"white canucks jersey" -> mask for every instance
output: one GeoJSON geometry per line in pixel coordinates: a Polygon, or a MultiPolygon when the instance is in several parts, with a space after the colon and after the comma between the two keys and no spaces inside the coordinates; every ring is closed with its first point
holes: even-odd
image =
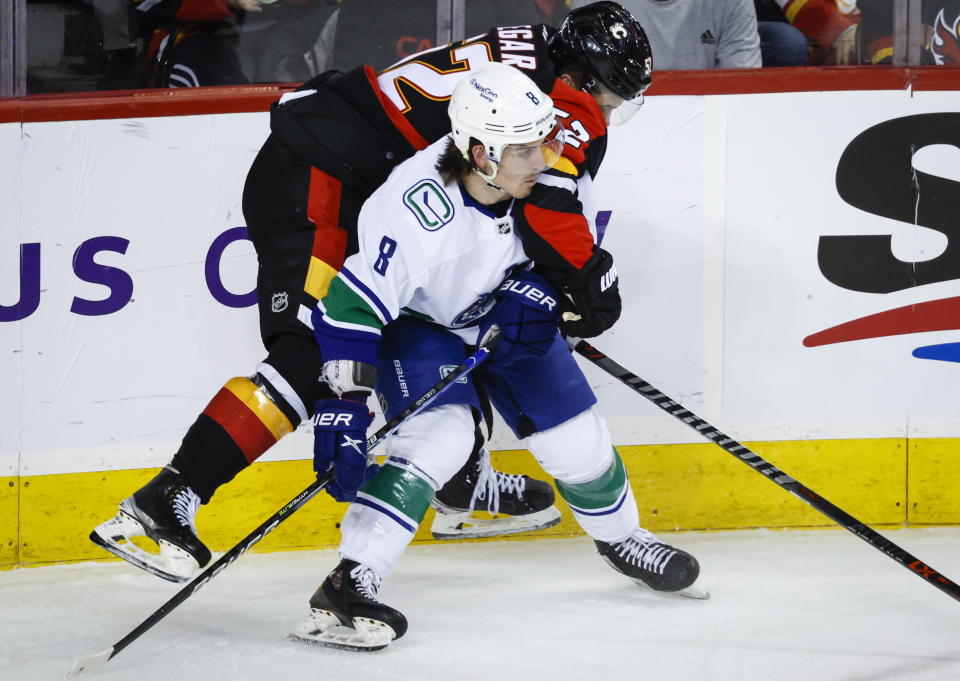
{"type": "Polygon", "coordinates": [[[349,256],[313,315],[315,328],[325,361],[337,359],[355,359],[373,364],[381,328],[403,314],[412,315],[455,331],[466,343],[477,343],[477,321],[493,304],[492,294],[514,268],[528,259],[515,231],[510,209],[504,217],[498,217],[474,200],[456,183],[445,186],[435,167],[450,138],[445,136],[396,168],[382,186],[364,204],[358,220],[358,252],[349,256]]]}

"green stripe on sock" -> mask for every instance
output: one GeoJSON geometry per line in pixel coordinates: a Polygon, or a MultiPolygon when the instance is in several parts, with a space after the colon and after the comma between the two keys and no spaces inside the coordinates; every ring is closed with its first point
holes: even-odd
{"type": "Polygon", "coordinates": [[[594,480],[581,483],[564,483],[559,480],[555,481],[558,490],[563,499],[573,506],[584,509],[594,509],[603,508],[613,505],[619,498],[626,483],[626,474],[623,462],[615,448],[614,451],[614,460],[606,472],[594,480]]]}
{"type": "Polygon", "coordinates": [[[378,499],[388,505],[398,510],[419,523],[423,518],[434,495],[434,491],[431,485],[417,475],[396,466],[384,465],[377,474],[360,489],[365,493],[378,499]]]}

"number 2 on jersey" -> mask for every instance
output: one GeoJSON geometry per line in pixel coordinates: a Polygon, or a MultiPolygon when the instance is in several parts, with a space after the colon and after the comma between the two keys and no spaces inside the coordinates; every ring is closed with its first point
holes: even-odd
{"type": "Polygon", "coordinates": [[[404,62],[389,70],[382,73],[378,78],[381,89],[401,113],[405,114],[412,108],[401,89],[401,83],[413,88],[427,98],[440,101],[449,99],[456,84],[465,72],[480,68],[494,60],[486,43],[472,43],[450,50],[451,69],[441,70],[422,61],[412,61],[404,62]]]}

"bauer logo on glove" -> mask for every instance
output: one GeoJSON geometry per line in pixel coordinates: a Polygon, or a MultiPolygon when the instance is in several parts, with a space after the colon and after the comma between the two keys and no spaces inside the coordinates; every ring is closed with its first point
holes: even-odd
{"type": "Polygon", "coordinates": [[[496,302],[492,309],[480,322],[480,344],[484,344],[493,326],[498,327],[500,335],[498,343],[490,359],[504,366],[526,359],[546,354],[557,337],[560,314],[559,298],[549,283],[542,277],[530,271],[521,271],[501,284],[495,295],[496,302]]]}
{"type": "Polygon", "coordinates": [[[338,426],[349,427],[353,419],[353,414],[347,413],[339,413],[326,412],[314,414],[313,421],[314,426],[338,426]]]}
{"type": "Polygon", "coordinates": [[[532,273],[523,273],[523,279],[517,278],[518,279],[511,278],[506,280],[499,288],[499,292],[508,292],[528,299],[533,303],[544,306],[548,310],[553,311],[556,307],[559,301],[551,293],[547,293],[544,288],[540,288],[528,281],[533,277],[532,273]]]}

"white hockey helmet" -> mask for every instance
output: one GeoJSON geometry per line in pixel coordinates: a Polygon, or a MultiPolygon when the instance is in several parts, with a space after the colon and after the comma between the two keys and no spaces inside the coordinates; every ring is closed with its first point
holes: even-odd
{"type": "Polygon", "coordinates": [[[556,120],[552,99],[541,91],[531,79],[514,67],[498,62],[492,62],[463,77],[454,88],[448,108],[454,143],[467,160],[471,160],[469,151],[470,139],[474,138],[483,144],[487,155],[494,165],[493,172],[489,175],[476,171],[490,183],[495,176],[504,158],[504,149],[509,145],[528,145],[542,141],[541,152],[546,167],[552,167],[559,159],[563,144],[563,131],[556,120]]]}

